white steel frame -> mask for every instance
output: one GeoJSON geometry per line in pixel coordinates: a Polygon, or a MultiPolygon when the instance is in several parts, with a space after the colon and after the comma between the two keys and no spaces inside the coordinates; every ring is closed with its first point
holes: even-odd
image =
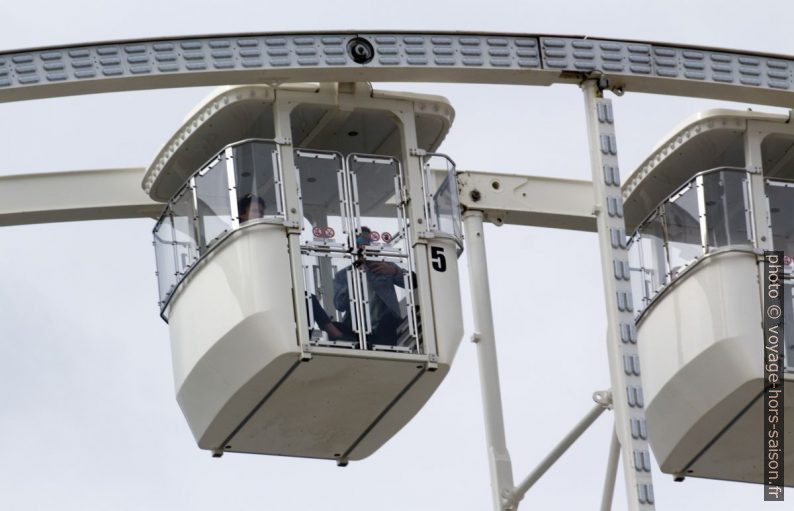
{"type": "MultiPolygon", "coordinates": [[[[532,85],[570,84],[583,87],[593,175],[593,182],[472,172],[461,173],[460,182],[475,321],[473,341],[477,342],[494,509],[515,509],[526,491],[605,409],[614,407],[616,417],[602,500],[602,510],[611,506],[618,456],[622,450],[629,509],[654,509],[646,438],[632,433],[630,421],[644,420],[639,377],[622,371],[624,356],[636,357],[628,282],[615,268],[626,266],[625,236],[622,216],[608,215],[607,198],[622,202],[611,101],[603,97],[604,90],[700,97],[787,107],[794,98],[794,57],[648,42],[545,35],[478,33],[366,33],[338,32],[322,33],[222,35],[172,39],[124,41],[0,52],[0,102],[107,92],[193,86],[256,83],[385,81],[447,82],[532,85]],[[521,484],[514,486],[510,460],[505,441],[483,233],[483,221],[598,232],[608,320],[607,344],[613,392],[595,393],[596,406],[521,484]],[[523,181],[526,191],[543,190],[546,200],[534,202],[513,198],[505,203],[484,197],[482,183],[523,181]],[[359,39],[371,47],[372,60],[357,63],[345,49],[359,39]],[[120,58],[101,59],[104,54],[120,58]]],[[[160,209],[141,193],[107,193],[122,187],[94,186],[98,182],[128,183],[132,177],[144,177],[144,190],[148,192],[155,177],[137,169],[0,177],[0,198],[26,196],[18,192],[36,187],[38,193],[57,183],[73,189],[89,184],[75,200],[48,202],[47,210],[0,199],[0,225],[91,219],[155,216],[160,209]]],[[[745,130],[746,166],[751,175],[752,202],[759,205],[764,201],[760,146],[763,123],[757,123],[761,130],[745,130]]],[[[772,242],[768,218],[754,217],[758,248],[769,249],[772,242]]],[[[299,225],[294,204],[285,204],[292,248],[299,250],[299,225]]],[[[276,139],[288,141],[287,122],[288,108],[276,108],[276,139]]],[[[418,156],[409,152],[403,155],[404,165],[420,165],[418,156]]],[[[294,177],[286,173],[284,186],[295,187],[294,177]]],[[[409,195],[422,196],[415,188],[409,195]]]]}

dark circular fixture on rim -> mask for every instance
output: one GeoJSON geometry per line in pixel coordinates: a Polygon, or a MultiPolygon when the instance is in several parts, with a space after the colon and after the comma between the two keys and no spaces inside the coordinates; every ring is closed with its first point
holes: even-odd
{"type": "Polygon", "coordinates": [[[347,48],[349,54],[355,63],[362,64],[370,63],[374,56],[374,50],[372,44],[364,38],[356,37],[349,41],[347,48]]]}

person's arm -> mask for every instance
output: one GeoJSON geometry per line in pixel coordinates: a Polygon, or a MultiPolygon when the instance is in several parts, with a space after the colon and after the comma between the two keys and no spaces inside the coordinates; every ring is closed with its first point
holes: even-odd
{"type": "Polygon", "coordinates": [[[394,272],[393,277],[392,275],[392,280],[395,285],[399,287],[404,287],[405,283],[404,282],[404,274],[403,270],[399,266],[394,263],[389,263],[389,265],[393,268],[394,272]]]}
{"type": "Polygon", "coordinates": [[[320,303],[315,294],[312,294],[310,299],[311,301],[313,316],[314,320],[320,328],[325,329],[331,320],[320,303]]]}
{"type": "MultiPolygon", "coordinates": [[[[406,272],[400,267],[393,263],[388,263],[395,268],[395,272],[392,278],[394,285],[403,288],[405,287],[405,283],[404,276],[406,272]]],[[[417,284],[416,272],[411,271],[411,279],[412,288],[416,290],[417,284]]]]}

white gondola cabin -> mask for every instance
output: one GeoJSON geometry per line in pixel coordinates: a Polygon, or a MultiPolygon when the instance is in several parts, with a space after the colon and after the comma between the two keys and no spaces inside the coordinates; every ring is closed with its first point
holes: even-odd
{"type": "Polygon", "coordinates": [[[153,199],[168,203],[154,230],[161,314],[169,324],[177,400],[200,447],[216,454],[239,452],[334,459],[341,463],[367,457],[389,439],[418,412],[447,374],[463,333],[457,258],[461,250],[460,216],[454,165],[447,157],[434,153],[448,131],[454,114],[450,105],[441,97],[374,91],[366,83],[278,87],[248,86],[220,88],[197,107],[157,156],[145,175],[144,187],[153,199]]]}
{"type": "MultiPolygon", "coordinates": [[[[764,470],[763,443],[764,338],[762,316],[763,249],[785,252],[785,319],[794,320],[792,297],[794,241],[794,132],[788,116],[725,110],[717,110],[699,114],[661,144],[624,185],[626,231],[632,234],[629,246],[633,304],[636,320],[636,334],[627,332],[623,342],[638,342],[639,360],[625,360],[625,372],[641,371],[644,395],[629,396],[629,405],[645,405],[647,422],[632,421],[632,435],[648,438],[662,471],[680,478],[688,476],[763,483],[764,470]]],[[[790,321],[785,331],[785,355],[784,392],[794,394],[794,321],[790,321]]],[[[783,410],[786,420],[785,441],[794,443],[794,401],[789,399],[783,410]]],[[[794,457],[787,457],[785,485],[794,485],[794,457]]]]}

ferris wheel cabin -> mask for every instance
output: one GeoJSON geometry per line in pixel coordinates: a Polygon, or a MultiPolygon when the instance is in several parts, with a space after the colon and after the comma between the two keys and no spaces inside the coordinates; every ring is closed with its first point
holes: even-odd
{"type": "MultiPolygon", "coordinates": [[[[784,392],[794,393],[794,262],[794,128],[788,116],[744,111],[714,110],[699,114],[656,148],[651,156],[629,177],[623,188],[626,229],[631,234],[628,246],[633,303],[623,305],[635,312],[636,332],[623,332],[623,342],[638,342],[639,359],[624,359],[625,372],[638,374],[641,360],[644,395],[629,395],[629,406],[645,406],[647,422],[632,421],[632,435],[649,440],[662,471],[681,477],[690,476],[763,483],[763,398],[765,361],[762,311],[763,249],[785,252],[784,288],[785,348],[784,392]]],[[[794,407],[789,399],[782,411],[788,421],[783,434],[787,442],[794,441],[794,407]]],[[[794,485],[794,459],[787,457],[785,485],[794,485]]]]}
{"type": "Polygon", "coordinates": [[[454,163],[435,152],[448,130],[455,114],[446,100],[434,96],[372,91],[368,84],[221,87],[195,108],[148,168],[143,185],[153,199],[168,203],[154,230],[161,314],[169,325],[177,400],[200,447],[216,454],[240,452],[335,459],[341,464],[368,456],[390,438],[418,412],[445,377],[463,334],[457,261],[462,241],[454,163]]]}

